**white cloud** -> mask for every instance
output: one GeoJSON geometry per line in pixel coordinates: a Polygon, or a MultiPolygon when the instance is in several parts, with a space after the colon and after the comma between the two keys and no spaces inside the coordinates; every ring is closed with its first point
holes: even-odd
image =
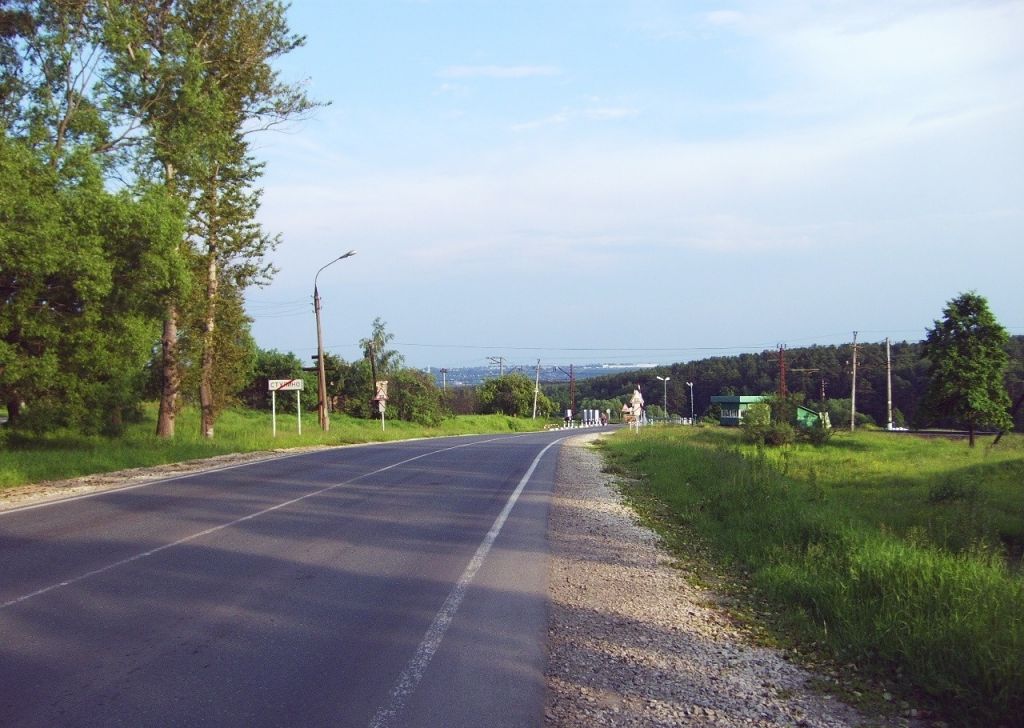
{"type": "Polygon", "coordinates": [[[737,11],[725,10],[708,12],[705,16],[706,20],[713,25],[735,25],[741,23],[745,18],[744,14],[737,11]]]}
{"type": "Polygon", "coordinates": [[[626,107],[589,107],[591,108],[575,109],[565,108],[553,114],[537,119],[514,124],[509,127],[513,132],[529,132],[548,127],[565,125],[575,120],[582,119],[593,121],[614,121],[636,117],[641,113],[638,109],[626,107]]]}
{"type": "MultiPolygon", "coordinates": [[[[988,139],[1003,139],[1024,120],[1024,109],[1019,104],[985,115],[951,116],[918,126],[880,117],[867,126],[862,119],[809,131],[700,143],[637,141],[607,146],[596,141],[556,147],[538,143],[494,153],[467,171],[395,169],[360,173],[353,169],[327,183],[266,189],[265,212],[273,229],[285,230],[292,239],[366,240],[389,259],[411,261],[413,277],[445,267],[488,267],[496,256],[514,261],[543,260],[550,265],[591,260],[599,250],[625,255],[632,249],[747,251],[777,249],[825,251],[837,245],[888,243],[907,246],[924,246],[923,231],[945,230],[1002,214],[1003,227],[1021,226],[1021,209],[1010,197],[1021,179],[993,173],[988,139]],[[899,240],[884,231],[900,229],[899,240]]],[[[1009,160],[1022,158],[1024,143],[1005,150],[1009,160]]]]}
{"type": "Polygon", "coordinates": [[[438,72],[438,76],[444,78],[473,78],[516,79],[555,76],[560,75],[560,69],[553,66],[532,66],[528,65],[516,66],[482,65],[477,66],[471,65],[458,65],[447,67],[438,72]]]}

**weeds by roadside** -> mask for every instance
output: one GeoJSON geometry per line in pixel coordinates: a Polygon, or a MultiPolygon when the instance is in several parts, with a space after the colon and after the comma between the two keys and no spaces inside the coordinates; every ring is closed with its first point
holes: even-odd
{"type": "Polygon", "coordinates": [[[962,443],[897,441],[884,435],[840,437],[825,447],[793,446],[777,452],[741,445],[733,432],[680,428],[621,435],[606,443],[611,468],[620,468],[636,480],[625,482],[626,492],[673,533],[668,544],[678,549],[699,542],[710,560],[747,580],[774,615],[785,639],[828,653],[837,664],[854,664],[931,703],[961,725],[1024,725],[1024,580],[1014,568],[1015,549],[1024,520],[1019,493],[1024,460],[1021,437],[999,453],[963,454],[962,443]]]}

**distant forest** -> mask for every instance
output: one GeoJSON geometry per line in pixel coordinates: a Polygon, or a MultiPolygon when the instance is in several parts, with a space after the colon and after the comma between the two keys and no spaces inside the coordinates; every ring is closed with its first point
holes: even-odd
{"type": "MultiPolygon", "coordinates": [[[[711,411],[711,396],[720,394],[749,395],[777,393],[779,389],[780,360],[777,349],[762,352],[718,357],[644,370],[619,373],[576,382],[576,408],[603,407],[610,400],[622,401],[638,384],[648,404],[662,406],[664,385],[656,376],[670,376],[667,388],[669,413],[688,416],[690,412],[688,381],[693,382],[694,412],[698,418],[711,411]]],[[[848,414],[851,391],[852,344],[785,349],[786,381],[788,392],[805,398],[808,404],[836,412],[834,404],[842,402],[848,414]]],[[[921,355],[922,343],[891,343],[893,409],[896,425],[921,426],[954,424],[938,421],[926,421],[919,407],[926,389],[930,364],[921,355]]],[[[881,425],[886,423],[886,359],[885,342],[877,343],[858,343],[856,405],[858,413],[881,425]]],[[[1006,375],[1007,388],[1013,402],[1024,393],[1024,336],[1011,336],[1008,346],[1009,363],[1006,375]]],[[[564,411],[569,405],[569,385],[558,385],[544,390],[564,411]]],[[[1024,428],[1024,411],[1017,412],[1015,430],[1024,428]]]]}

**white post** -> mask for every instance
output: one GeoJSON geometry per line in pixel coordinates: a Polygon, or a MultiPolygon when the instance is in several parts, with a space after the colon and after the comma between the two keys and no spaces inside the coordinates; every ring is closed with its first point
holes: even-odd
{"type": "Polygon", "coordinates": [[[536,371],[535,386],[534,396],[533,401],[533,411],[532,418],[536,419],[537,414],[537,410],[539,387],[540,359],[538,359],[536,371]]]}
{"type": "Polygon", "coordinates": [[[276,438],[276,390],[271,389],[272,401],[272,436],[276,438]]]}
{"type": "Polygon", "coordinates": [[[301,390],[296,390],[297,398],[297,412],[298,434],[301,435],[302,433],[301,406],[301,390]]]}
{"type": "Polygon", "coordinates": [[[887,429],[891,431],[893,427],[892,396],[892,378],[891,357],[890,340],[887,336],[886,341],[887,384],[887,429]]]}
{"type": "Polygon", "coordinates": [[[852,359],[851,392],[851,405],[850,428],[851,433],[855,430],[856,400],[857,363],[857,331],[853,331],[852,359]]]}

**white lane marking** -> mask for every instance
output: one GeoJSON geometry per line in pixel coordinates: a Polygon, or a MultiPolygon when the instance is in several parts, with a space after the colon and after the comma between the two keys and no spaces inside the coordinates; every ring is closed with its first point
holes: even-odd
{"type": "Polygon", "coordinates": [[[222,524],[209,528],[155,548],[120,560],[60,582],[36,590],[0,604],[0,610],[13,606],[63,587],[72,585],[98,575],[154,555],[174,547],[182,545],[211,534],[234,526],[280,509],[350,484],[364,478],[382,473],[428,456],[452,450],[497,441],[500,437],[456,445],[427,452],[357,476],[348,480],[334,484],[222,524]]]}
{"type": "Polygon", "coordinates": [[[425,634],[416,651],[401,673],[389,694],[387,703],[380,707],[369,724],[369,728],[390,728],[421,680],[425,671],[438,649],[464,598],[468,586],[478,572],[520,495],[547,451],[566,438],[560,438],[549,444],[538,454],[499,514],[459,579],[454,586],[425,634]]]}

